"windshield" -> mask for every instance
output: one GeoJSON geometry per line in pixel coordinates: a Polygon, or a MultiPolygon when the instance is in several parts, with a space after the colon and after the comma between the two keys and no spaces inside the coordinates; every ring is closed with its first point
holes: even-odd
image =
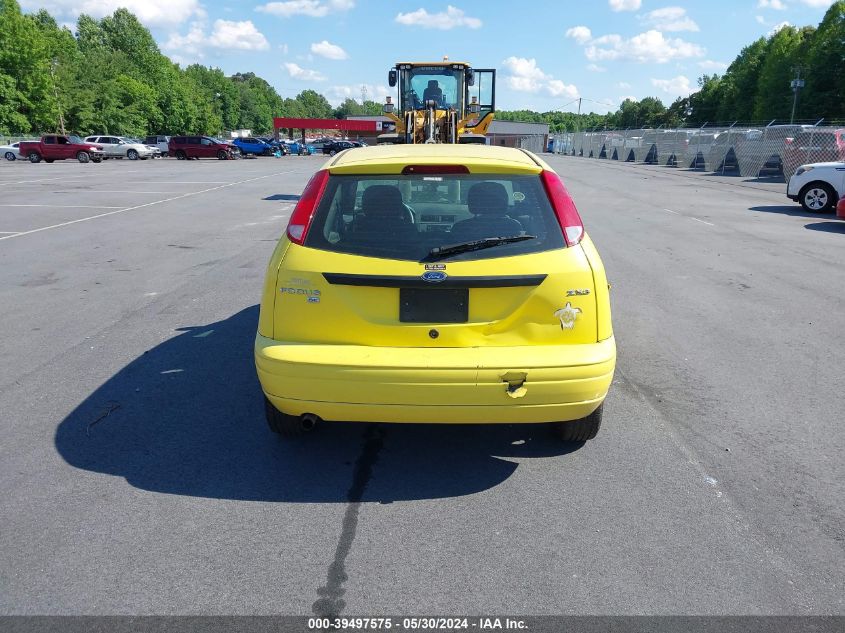
{"type": "Polygon", "coordinates": [[[373,175],[331,176],[306,239],[306,246],[337,252],[404,260],[421,261],[431,256],[432,250],[493,238],[515,238],[488,244],[482,248],[462,249],[448,256],[448,260],[483,259],[537,252],[565,247],[560,227],[539,177],[534,175],[480,174],[440,175],[379,176],[373,175]]]}
{"type": "Polygon", "coordinates": [[[401,91],[403,109],[420,109],[425,107],[425,102],[431,100],[440,108],[450,108],[461,109],[463,78],[464,70],[435,66],[422,66],[402,71],[401,91]]]}
{"type": "Polygon", "coordinates": [[[68,136],[69,141],[74,144],[81,144],[85,142],[80,137],[73,135],[69,135],[71,136],[68,136]]]}

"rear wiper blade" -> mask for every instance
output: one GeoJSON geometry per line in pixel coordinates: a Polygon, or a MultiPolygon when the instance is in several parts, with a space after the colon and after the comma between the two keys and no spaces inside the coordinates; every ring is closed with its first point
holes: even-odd
{"type": "Polygon", "coordinates": [[[533,239],[537,239],[534,235],[521,235],[519,236],[499,237],[490,237],[452,245],[448,245],[432,248],[429,253],[429,258],[441,258],[449,255],[479,250],[506,244],[533,239]]]}

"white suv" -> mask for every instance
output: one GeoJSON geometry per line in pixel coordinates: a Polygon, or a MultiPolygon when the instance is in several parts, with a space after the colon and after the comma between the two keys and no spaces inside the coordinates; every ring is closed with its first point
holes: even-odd
{"type": "Polygon", "coordinates": [[[825,162],[804,165],[800,166],[789,180],[787,188],[787,197],[800,203],[805,210],[811,212],[830,212],[835,208],[838,200],[845,195],[845,162],[825,162]]]}

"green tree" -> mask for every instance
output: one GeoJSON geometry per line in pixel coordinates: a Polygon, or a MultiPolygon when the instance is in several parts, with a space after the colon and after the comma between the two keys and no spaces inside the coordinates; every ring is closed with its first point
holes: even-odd
{"type": "Polygon", "coordinates": [[[804,40],[808,33],[786,25],[770,38],[767,53],[761,67],[756,88],[753,117],[756,120],[789,119],[791,111],[792,94],[789,88],[790,81],[794,76],[794,70],[798,61],[798,53],[804,40]]]}
{"type": "Polygon", "coordinates": [[[839,0],[830,6],[818,28],[809,39],[807,50],[806,84],[801,96],[803,103],[802,111],[813,118],[841,119],[845,117],[845,102],[842,97],[845,93],[845,0],[839,0]]]}

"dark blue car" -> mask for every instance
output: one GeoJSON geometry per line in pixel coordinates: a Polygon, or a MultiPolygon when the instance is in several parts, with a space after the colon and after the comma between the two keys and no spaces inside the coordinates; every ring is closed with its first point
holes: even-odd
{"type": "Polygon", "coordinates": [[[231,142],[239,149],[242,154],[265,155],[270,155],[273,153],[273,149],[271,145],[259,139],[251,137],[244,138],[236,138],[231,142]]]}

